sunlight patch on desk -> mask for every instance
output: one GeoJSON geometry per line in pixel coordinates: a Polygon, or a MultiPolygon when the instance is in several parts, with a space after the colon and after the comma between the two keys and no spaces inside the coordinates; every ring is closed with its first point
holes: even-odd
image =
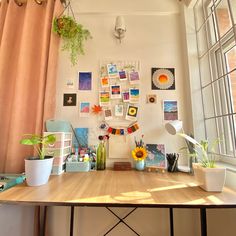
{"type": "Polygon", "coordinates": [[[176,185],[164,187],[155,188],[151,189],[147,189],[148,192],[152,192],[163,191],[167,190],[176,189],[185,188],[189,186],[185,184],[178,184],[180,185],[176,185]]]}
{"type": "Polygon", "coordinates": [[[206,200],[202,198],[201,198],[199,199],[198,199],[191,201],[186,202],[186,204],[202,204],[206,203],[206,200]]]}
{"type": "Polygon", "coordinates": [[[136,191],[132,192],[121,193],[121,195],[117,196],[116,196],[113,198],[119,201],[123,201],[136,200],[134,201],[138,200],[143,199],[141,200],[146,199],[147,199],[151,197],[151,194],[146,192],[143,192],[136,191]]]}
{"type": "Polygon", "coordinates": [[[218,198],[212,195],[210,196],[208,196],[207,199],[208,199],[212,202],[216,204],[223,204],[224,202],[218,198]]]}

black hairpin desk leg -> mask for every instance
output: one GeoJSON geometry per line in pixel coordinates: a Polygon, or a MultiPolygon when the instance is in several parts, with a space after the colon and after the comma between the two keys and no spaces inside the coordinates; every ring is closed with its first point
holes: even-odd
{"type": "Polygon", "coordinates": [[[74,222],[74,206],[71,206],[71,210],[70,223],[70,236],[73,236],[74,222]]]}
{"type": "Polygon", "coordinates": [[[170,236],[174,236],[174,230],[173,215],[173,208],[169,208],[169,213],[170,227],[170,236]]]}
{"type": "Polygon", "coordinates": [[[201,228],[201,236],[207,236],[207,221],[206,212],[206,208],[201,208],[200,211],[201,228]]]}

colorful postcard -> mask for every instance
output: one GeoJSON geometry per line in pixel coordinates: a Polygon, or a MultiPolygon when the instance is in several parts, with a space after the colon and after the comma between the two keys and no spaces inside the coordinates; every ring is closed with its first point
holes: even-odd
{"type": "Polygon", "coordinates": [[[122,70],[120,72],[119,70],[119,75],[120,81],[124,81],[127,80],[127,75],[126,71],[122,70]]]}
{"type": "Polygon", "coordinates": [[[146,148],[148,153],[148,155],[145,161],[146,166],[153,166],[166,168],[166,164],[165,149],[165,145],[163,144],[146,144],[146,148]]]}
{"type": "Polygon", "coordinates": [[[122,104],[119,104],[115,105],[115,116],[117,116],[122,117],[124,114],[124,106],[122,104]]]}
{"type": "Polygon", "coordinates": [[[108,108],[109,109],[104,109],[104,114],[105,120],[111,120],[113,118],[112,115],[112,110],[108,108]]]}
{"type": "Polygon", "coordinates": [[[130,94],[129,91],[124,91],[126,92],[122,92],[122,96],[123,102],[129,102],[130,98],[130,94]]]}
{"type": "Polygon", "coordinates": [[[139,72],[137,71],[130,71],[129,74],[129,80],[130,84],[139,84],[140,80],[139,76],[139,72]]]}
{"type": "Polygon", "coordinates": [[[83,90],[87,91],[92,90],[92,72],[79,72],[79,90],[83,90]]]}
{"type": "Polygon", "coordinates": [[[164,116],[164,120],[178,120],[178,105],[176,100],[164,100],[163,103],[164,116]]]}
{"type": "Polygon", "coordinates": [[[63,106],[76,106],[76,104],[77,94],[75,93],[71,94],[64,94],[63,97],[63,106]]]}
{"type": "Polygon", "coordinates": [[[138,108],[138,107],[132,105],[128,105],[128,107],[126,115],[126,120],[135,121],[137,120],[138,108]]]}
{"type": "Polygon", "coordinates": [[[75,132],[76,138],[73,139],[74,146],[76,147],[83,148],[87,148],[88,146],[88,128],[75,128],[75,132]],[[79,141],[79,145],[78,143],[79,141]]]}
{"type": "Polygon", "coordinates": [[[152,77],[151,81],[152,83],[152,90],[175,90],[175,69],[173,68],[153,68],[151,69],[152,77]]]}
{"type": "Polygon", "coordinates": [[[80,117],[88,117],[90,113],[90,103],[88,102],[80,102],[80,117]]]}
{"type": "Polygon", "coordinates": [[[157,96],[154,94],[150,94],[152,95],[147,95],[147,101],[145,101],[149,104],[156,104],[157,100],[157,96]]]}
{"type": "Polygon", "coordinates": [[[110,87],[111,95],[111,99],[117,99],[121,98],[121,86],[119,85],[111,85],[110,87]]]}
{"type": "Polygon", "coordinates": [[[101,87],[109,87],[109,77],[105,76],[104,76],[100,78],[101,83],[101,87]]]}
{"type": "Polygon", "coordinates": [[[109,106],[110,102],[110,92],[108,91],[100,91],[99,94],[99,102],[100,106],[109,106]]]}
{"type": "Polygon", "coordinates": [[[130,95],[129,102],[132,103],[138,103],[139,101],[139,89],[137,88],[130,88],[129,91],[130,95]]]}
{"type": "Polygon", "coordinates": [[[119,74],[117,68],[118,67],[114,64],[108,64],[107,66],[107,70],[109,78],[119,78],[119,74]]]}

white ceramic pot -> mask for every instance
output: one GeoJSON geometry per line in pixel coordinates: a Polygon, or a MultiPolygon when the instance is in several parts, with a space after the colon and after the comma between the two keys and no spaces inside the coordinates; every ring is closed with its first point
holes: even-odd
{"type": "Polygon", "coordinates": [[[225,183],[226,173],[226,168],[222,167],[210,168],[205,168],[200,165],[202,164],[197,163],[193,163],[194,175],[197,181],[199,186],[203,189],[207,191],[221,192],[223,189],[225,183]]]}
{"type": "Polygon", "coordinates": [[[45,159],[39,160],[41,159],[31,158],[25,159],[25,169],[26,181],[29,186],[39,186],[47,183],[50,175],[51,173],[53,161],[53,157],[45,157],[45,159]]]}

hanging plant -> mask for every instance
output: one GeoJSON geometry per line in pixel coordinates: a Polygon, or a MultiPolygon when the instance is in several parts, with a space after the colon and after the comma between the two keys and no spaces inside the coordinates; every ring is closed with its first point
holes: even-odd
{"type": "Polygon", "coordinates": [[[72,65],[76,65],[77,64],[79,55],[84,55],[84,43],[87,39],[92,38],[90,33],[89,30],[83,28],[82,24],[77,23],[75,19],[69,16],[62,15],[64,16],[56,17],[54,18],[53,23],[52,30],[60,36],[63,40],[62,50],[68,50],[70,54],[70,58],[72,65]]]}

